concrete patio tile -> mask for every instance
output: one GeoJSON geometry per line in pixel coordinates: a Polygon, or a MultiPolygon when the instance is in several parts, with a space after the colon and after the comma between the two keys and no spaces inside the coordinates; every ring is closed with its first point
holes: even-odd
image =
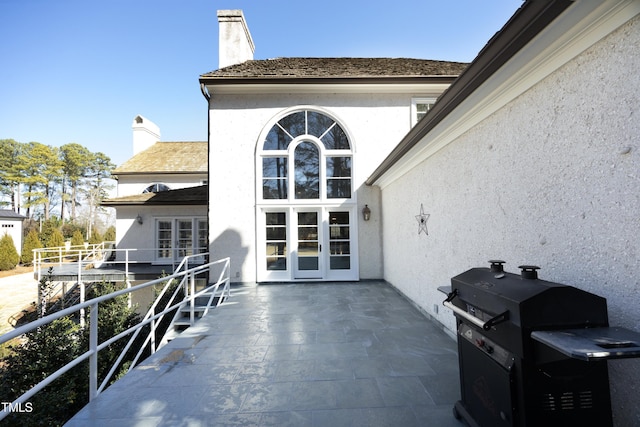
{"type": "Polygon", "coordinates": [[[459,395],[457,349],[455,341],[437,325],[427,318],[387,283],[380,281],[357,283],[336,283],[249,285],[232,287],[232,297],[97,397],[69,422],[68,426],[279,426],[322,427],[429,426],[444,427],[463,426],[453,418],[452,408],[459,395]]]}

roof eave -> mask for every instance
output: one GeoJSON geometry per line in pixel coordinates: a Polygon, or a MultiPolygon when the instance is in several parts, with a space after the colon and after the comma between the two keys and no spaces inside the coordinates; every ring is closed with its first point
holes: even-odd
{"type": "Polygon", "coordinates": [[[457,75],[431,75],[409,76],[365,76],[359,77],[355,76],[343,77],[338,76],[330,77],[306,77],[284,76],[256,76],[252,77],[236,76],[215,77],[202,75],[199,82],[208,86],[227,85],[261,85],[268,84],[279,85],[302,84],[342,84],[346,85],[369,84],[412,84],[419,82],[426,84],[431,83],[441,83],[444,81],[452,81],[456,79],[457,75]]]}
{"type": "Polygon", "coordinates": [[[201,171],[138,171],[121,171],[115,170],[111,173],[112,177],[123,176],[148,175],[205,175],[209,172],[207,170],[201,171]]]}
{"type": "Polygon", "coordinates": [[[425,117],[413,128],[408,133],[369,177],[366,181],[366,185],[373,185],[406,154],[473,92],[539,33],[573,3],[573,0],[528,0],[520,7],[512,17],[494,37],[487,43],[474,60],[440,97],[438,101],[425,117]]]}
{"type": "Polygon", "coordinates": [[[155,202],[150,200],[142,201],[121,201],[108,199],[101,202],[100,205],[106,207],[111,207],[136,206],[207,206],[207,200],[178,201],[173,201],[155,202]]]}

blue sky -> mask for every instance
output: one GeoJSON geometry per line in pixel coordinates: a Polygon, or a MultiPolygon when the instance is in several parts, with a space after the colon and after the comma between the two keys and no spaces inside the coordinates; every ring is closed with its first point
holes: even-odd
{"type": "Polygon", "coordinates": [[[350,0],[295,1],[291,0],[55,0],[0,0],[0,139],[11,138],[21,142],[35,141],[54,146],[74,142],[104,153],[118,165],[132,156],[132,121],[137,114],[143,115],[159,125],[163,141],[207,140],[207,104],[199,89],[198,76],[218,68],[218,28],[216,14],[217,9],[242,9],[256,46],[255,59],[283,57],[406,57],[469,62],[522,4],[522,0],[397,0],[393,2],[350,0]]]}

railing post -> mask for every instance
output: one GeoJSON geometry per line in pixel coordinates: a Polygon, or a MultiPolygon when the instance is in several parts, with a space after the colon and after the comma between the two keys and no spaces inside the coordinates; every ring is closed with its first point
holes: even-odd
{"type": "MultiPolygon", "coordinates": [[[[85,284],[82,282],[78,282],[80,293],[80,297],[79,304],[83,304],[85,301],[85,284]]],[[[85,319],[86,315],[85,310],[84,308],[81,308],[79,312],[79,319],[80,325],[83,329],[85,326],[85,319]]]]}
{"type": "Polygon", "coordinates": [[[127,279],[128,281],[129,273],[129,249],[125,249],[125,276],[127,279]]]}
{"type": "Polygon", "coordinates": [[[195,300],[194,296],[196,292],[195,291],[195,275],[192,271],[192,273],[190,273],[190,285],[191,289],[190,302],[190,326],[193,326],[195,323],[195,300]]]}
{"type": "Polygon", "coordinates": [[[89,359],[90,370],[89,371],[90,378],[89,379],[89,400],[92,401],[97,396],[98,382],[98,349],[97,351],[98,343],[98,303],[90,305],[90,325],[89,348],[91,352],[89,359]]]}
{"type": "MultiPolygon", "coordinates": [[[[150,348],[151,354],[154,354],[156,350],[156,321],[154,318],[151,322],[150,327],[151,327],[150,332],[150,348]]],[[[151,317],[155,316],[155,308],[153,308],[151,312],[151,317]]]]}
{"type": "MultiPolygon", "coordinates": [[[[85,293],[86,289],[81,277],[82,265],[82,252],[80,249],[79,253],[78,270],[77,277],[80,294],[80,304],[85,303],[85,293]]],[[[80,326],[84,328],[85,324],[85,309],[80,309],[80,326]]]]}
{"type": "Polygon", "coordinates": [[[39,252],[36,248],[32,250],[33,256],[33,262],[34,274],[36,277],[38,282],[40,281],[40,277],[39,258],[39,252]]]}

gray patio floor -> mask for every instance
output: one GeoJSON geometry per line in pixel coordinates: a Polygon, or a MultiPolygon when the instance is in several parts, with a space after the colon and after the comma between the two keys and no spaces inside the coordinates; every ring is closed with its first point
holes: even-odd
{"type": "Polygon", "coordinates": [[[459,398],[459,382],[456,343],[438,324],[426,318],[390,285],[381,281],[355,283],[279,284],[233,287],[230,300],[200,321],[101,394],[69,421],[68,426],[227,426],[316,426],[320,427],[359,426],[463,426],[452,416],[452,407],[459,398]]]}

